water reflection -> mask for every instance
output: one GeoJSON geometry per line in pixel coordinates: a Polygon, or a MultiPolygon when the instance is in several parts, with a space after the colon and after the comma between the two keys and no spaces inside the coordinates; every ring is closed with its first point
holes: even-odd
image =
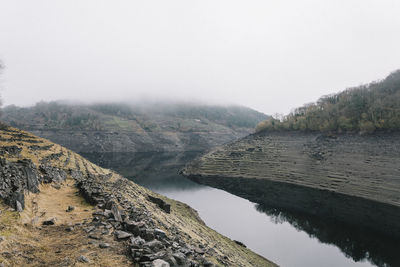
{"type": "Polygon", "coordinates": [[[297,229],[306,232],[311,238],[316,238],[322,243],[335,245],[347,256],[352,258],[355,262],[367,260],[378,266],[397,266],[400,262],[399,247],[400,249],[400,241],[384,235],[377,233],[365,228],[354,226],[331,220],[317,218],[312,216],[286,211],[278,210],[272,207],[268,207],[256,204],[256,209],[267,214],[277,223],[287,222],[297,229]]]}
{"type": "Polygon", "coordinates": [[[197,184],[178,175],[178,171],[189,161],[198,156],[198,152],[185,153],[97,153],[83,154],[87,158],[104,167],[113,169],[125,176],[150,189],[188,204],[197,210],[204,221],[211,227],[229,237],[243,242],[251,249],[283,266],[373,266],[400,266],[400,242],[362,228],[351,226],[341,223],[281,210],[277,210],[272,207],[260,206],[221,190],[197,184]]]}

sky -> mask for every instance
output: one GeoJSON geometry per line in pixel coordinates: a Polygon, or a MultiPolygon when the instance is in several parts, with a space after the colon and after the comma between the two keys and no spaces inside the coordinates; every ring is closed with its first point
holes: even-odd
{"type": "Polygon", "coordinates": [[[268,114],[287,113],[294,108],[316,100],[321,96],[380,79],[400,67],[400,1],[396,0],[222,0],[156,0],[107,0],[0,0],[0,59],[5,66],[0,78],[1,96],[5,105],[32,105],[38,101],[65,100],[94,101],[140,101],[144,99],[186,101],[199,101],[207,103],[236,104],[244,105],[268,114]]]}

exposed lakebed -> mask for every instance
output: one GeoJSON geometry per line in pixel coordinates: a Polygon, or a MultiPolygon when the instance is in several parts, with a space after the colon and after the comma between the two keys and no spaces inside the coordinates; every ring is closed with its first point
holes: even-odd
{"type": "Polygon", "coordinates": [[[188,204],[199,212],[200,217],[204,220],[207,225],[232,239],[241,241],[252,250],[282,266],[395,266],[399,263],[400,257],[397,252],[400,242],[367,230],[328,220],[321,220],[317,218],[288,212],[269,207],[261,206],[221,190],[197,184],[179,175],[179,171],[188,162],[199,154],[195,152],[185,153],[97,153],[83,154],[87,158],[103,167],[113,169],[135,182],[161,194],[188,204]]]}

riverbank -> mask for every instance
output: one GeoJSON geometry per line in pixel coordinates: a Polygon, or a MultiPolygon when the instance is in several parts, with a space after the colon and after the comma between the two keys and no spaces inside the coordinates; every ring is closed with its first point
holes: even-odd
{"type": "Polygon", "coordinates": [[[0,232],[2,246],[0,250],[0,262],[8,266],[34,266],[45,265],[58,266],[83,265],[90,262],[93,266],[149,266],[156,261],[168,262],[169,266],[277,266],[271,262],[209,228],[204,224],[195,211],[185,204],[172,200],[141,187],[113,172],[95,165],[72,151],[26,132],[11,128],[0,131],[1,176],[1,197],[8,206],[1,204],[1,226],[0,232]]]}
{"type": "Polygon", "coordinates": [[[335,219],[355,225],[361,225],[388,235],[400,237],[400,168],[400,135],[396,133],[364,136],[350,135],[327,136],[315,134],[283,132],[281,133],[255,134],[219,148],[189,164],[183,171],[184,175],[197,182],[219,188],[264,205],[335,219]]]}

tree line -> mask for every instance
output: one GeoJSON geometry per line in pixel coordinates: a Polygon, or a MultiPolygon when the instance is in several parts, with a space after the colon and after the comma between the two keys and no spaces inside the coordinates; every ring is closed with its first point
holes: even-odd
{"type": "Polygon", "coordinates": [[[323,96],[316,102],[305,105],[296,109],[289,114],[281,118],[272,118],[258,124],[256,128],[256,132],[274,131],[297,131],[351,133],[372,133],[376,131],[396,131],[400,130],[400,69],[393,72],[383,80],[352,88],[347,89],[340,93],[323,96]]]}

